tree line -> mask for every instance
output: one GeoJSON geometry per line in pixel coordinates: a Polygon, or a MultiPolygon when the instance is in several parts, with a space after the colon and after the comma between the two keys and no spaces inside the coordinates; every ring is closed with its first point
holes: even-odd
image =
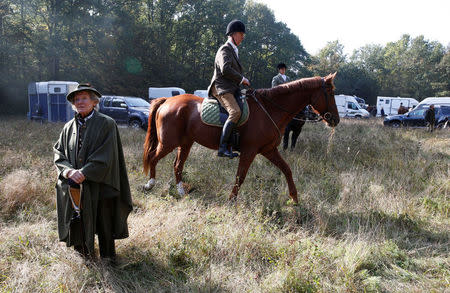
{"type": "Polygon", "coordinates": [[[191,93],[196,89],[206,89],[212,76],[215,53],[219,46],[224,43],[226,25],[233,19],[241,19],[247,26],[246,38],[239,49],[245,73],[255,88],[270,87],[271,77],[277,73],[276,66],[281,61],[289,66],[288,74],[294,79],[339,71],[336,81],[336,93],[358,95],[373,104],[377,95],[414,97],[420,99],[429,96],[450,96],[450,50],[438,42],[426,40],[423,36],[412,38],[405,34],[400,40],[384,45],[368,45],[357,50],[350,56],[343,54],[343,45],[336,41],[330,41],[316,56],[306,52],[299,38],[282,22],[277,22],[272,11],[264,4],[241,0],[8,0],[0,2],[0,105],[3,113],[10,111],[27,112],[27,83],[35,81],[58,80],[90,82],[104,94],[147,96],[147,87],[178,86],[191,93]]]}

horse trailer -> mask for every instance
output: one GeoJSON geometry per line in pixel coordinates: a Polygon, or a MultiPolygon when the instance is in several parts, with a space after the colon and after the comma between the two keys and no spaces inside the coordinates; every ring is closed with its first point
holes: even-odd
{"type": "Polygon", "coordinates": [[[378,117],[382,116],[381,111],[382,107],[385,115],[396,115],[398,114],[398,110],[401,102],[403,106],[407,108],[413,108],[418,105],[419,102],[415,99],[413,98],[391,97],[386,97],[378,96],[377,99],[377,105],[376,103],[377,111],[377,115],[378,117]]]}
{"type": "Polygon", "coordinates": [[[43,82],[33,82],[28,84],[28,99],[29,107],[28,118],[32,120],[55,122],[66,122],[74,117],[74,112],[71,103],[66,100],[66,95],[78,86],[78,82],[68,81],[45,81],[43,82]]]}

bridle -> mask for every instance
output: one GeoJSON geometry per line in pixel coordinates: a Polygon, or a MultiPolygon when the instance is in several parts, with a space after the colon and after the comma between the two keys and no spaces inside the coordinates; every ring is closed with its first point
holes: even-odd
{"type": "MultiPolygon", "coordinates": [[[[255,89],[249,88],[246,93],[245,95],[248,97],[252,97],[257,103],[265,113],[274,125],[278,132],[280,138],[281,140],[281,132],[280,130],[270,115],[264,107],[260,102],[256,96],[255,91],[255,89]]],[[[266,101],[270,102],[273,105],[280,110],[284,112],[288,113],[292,115],[296,115],[298,113],[294,113],[284,108],[276,103],[271,99],[264,95],[260,94],[260,97],[266,101]]],[[[329,95],[326,89],[326,84],[324,79],[322,77],[322,90],[325,97],[326,102],[327,106],[327,110],[329,110],[329,99],[330,101],[329,95]]],[[[329,111],[325,113],[324,112],[323,116],[316,120],[312,121],[317,122],[324,120],[328,121],[332,118],[332,114],[329,111]]],[[[293,119],[301,121],[308,121],[306,120],[302,120],[294,117],[293,119]]]]}
{"type": "Polygon", "coordinates": [[[324,79],[322,77],[322,90],[325,97],[327,108],[328,112],[325,112],[323,115],[323,120],[324,118],[327,122],[328,121],[332,118],[332,114],[329,111],[329,97],[328,92],[326,88],[326,84],[324,79]]]}

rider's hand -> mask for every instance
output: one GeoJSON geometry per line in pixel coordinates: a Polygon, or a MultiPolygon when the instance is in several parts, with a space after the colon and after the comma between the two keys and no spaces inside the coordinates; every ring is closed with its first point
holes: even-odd
{"type": "Polygon", "coordinates": [[[248,86],[250,86],[250,83],[248,79],[244,77],[242,81],[242,84],[248,86]]]}

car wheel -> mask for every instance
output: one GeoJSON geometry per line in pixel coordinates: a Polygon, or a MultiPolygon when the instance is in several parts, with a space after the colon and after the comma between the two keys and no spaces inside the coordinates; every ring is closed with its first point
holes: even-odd
{"type": "Polygon", "coordinates": [[[142,124],[141,121],[137,120],[138,119],[135,119],[131,120],[129,124],[130,126],[131,127],[135,129],[137,129],[141,128],[142,124]]]}
{"type": "Polygon", "coordinates": [[[395,128],[399,128],[401,125],[402,124],[398,121],[393,121],[392,123],[391,121],[391,126],[395,128]]]}

